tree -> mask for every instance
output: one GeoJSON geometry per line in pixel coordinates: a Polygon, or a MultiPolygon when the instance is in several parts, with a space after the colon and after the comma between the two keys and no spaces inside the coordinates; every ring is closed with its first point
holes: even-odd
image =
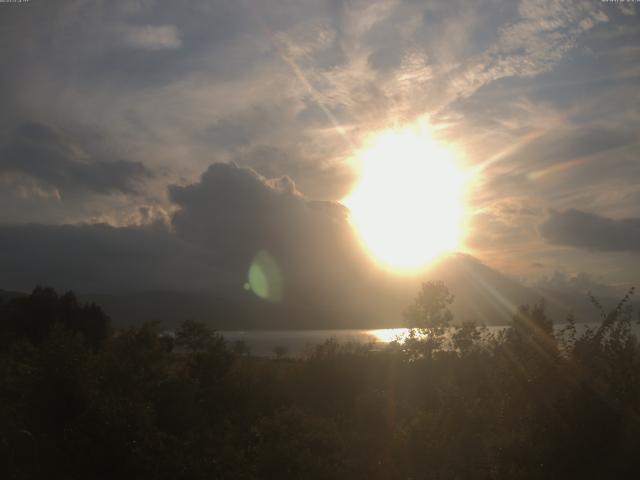
{"type": "Polygon", "coordinates": [[[451,343],[453,348],[463,357],[472,353],[482,346],[484,341],[486,341],[488,334],[486,327],[479,327],[473,322],[463,322],[460,326],[456,328],[451,337],[451,343]]]}
{"type": "Polygon", "coordinates": [[[0,329],[5,337],[9,337],[28,340],[34,345],[39,345],[48,338],[55,327],[59,327],[75,334],[81,334],[87,344],[95,350],[101,348],[109,335],[110,319],[97,304],[81,304],[73,292],[69,291],[62,295],[58,295],[54,289],[37,286],[29,296],[15,298],[0,307],[0,329]]]}
{"type": "Polygon", "coordinates": [[[231,350],[233,354],[241,357],[248,357],[252,354],[250,348],[244,340],[235,340],[231,346],[231,350]]]}
{"type": "Polygon", "coordinates": [[[288,352],[288,349],[283,346],[279,345],[274,347],[272,351],[278,360],[282,359],[288,352]]]}
{"type": "Polygon", "coordinates": [[[442,281],[430,281],[424,283],[413,304],[408,307],[404,314],[405,321],[408,327],[427,330],[440,330],[448,327],[453,318],[452,314],[448,308],[453,302],[454,298],[448,289],[442,281]]]}
{"type": "Polygon", "coordinates": [[[404,313],[405,323],[410,330],[409,336],[405,342],[405,348],[411,355],[421,357],[430,357],[433,352],[441,348],[444,340],[444,336],[453,318],[452,314],[448,307],[453,303],[454,297],[442,281],[430,281],[422,284],[421,289],[414,301],[404,313]]]}
{"type": "Polygon", "coordinates": [[[194,320],[187,320],[182,322],[176,333],[176,346],[192,351],[201,351],[206,350],[216,343],[219,339],[215,331],[205,324],[194,320]]]}

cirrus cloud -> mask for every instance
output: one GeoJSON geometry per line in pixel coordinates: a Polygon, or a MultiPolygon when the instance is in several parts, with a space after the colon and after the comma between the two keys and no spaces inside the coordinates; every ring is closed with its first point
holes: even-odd
{"type": "Polygon", "coordinates": [[[161,25],[155,26],[151,25],[137,26],[124,25],[117,29],[122,45],[134,48],[147,49],[151,50],[172,49],[179,48],[182,44],[178,30],[174,25],[161,25]]]}
{"type": "Polygon", "coordinates": [[[98,154],[89,153],[65,134],[54,128],[40,122],[25,122],[10,132],[6,141],[0,148],[0,174],[22,174],[54,188],[59,192],[58,197],[68,191],[86,190],[91,192],[105,194],[114,192],[133,193],[139,191],[142,183],[153,174],[140,162],[118,159],[107,159],[98,154]]]}

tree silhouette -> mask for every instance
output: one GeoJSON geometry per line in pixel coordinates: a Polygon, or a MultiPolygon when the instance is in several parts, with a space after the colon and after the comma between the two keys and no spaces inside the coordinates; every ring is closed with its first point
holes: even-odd
{"type": "Polygon", "coordinates": [[[430,281],[422,284],[421,289],[413,302],[404,312],[405,325],[410,329],[409,336],[405,341],[406,349],[413,355],[419,357],[430,357],[434,352],[441,348],[444,342],[444,336],[453,318],[449,306],[453,303],[454,297],[442,281],[430,281]]]}
{"type": "MultiPolygon", "coordinates": [[[[454,299],[443,283],[426,282],[404,317],[415,334],[406,341],[383,349],[331,339],[309,351],[307,356],[288,362],[248,355],[244,346],[227,346],[222,336],[198,321],[183,322],[174,337],[178,350],[156,322],[119,330],[100,328],[106,317],[99,307],[80,305],[73,294],[58,295],[52,289],[38,288],[30,295],[0,304],[0,379],[0,460],[5,478],[144,478],[171,479],[206,478],[257,479],[308,478],[392,479],[511,478],[639,478],[640,468],[637,457],[640,434],[640,350],[628,296],[596,326],[578,326],[573,318],[563,330],[555,329],[543,303],[518,308],[510,324],[494,335],[470,322],[454,327],[449,307],[454,299]]],[[[277,348],[276,359],[287,353],[277,348]]]]}
{"type": "Polygon", "coordinates": [[[176,332],[175,345],[193,351],[204,351],[220,340],[213,329],[212,329],[204,323],[193,320],[187,320],[182,322],[176,332]]]}
{"type": "Polygon", "coordinates": [[[272,349],[272,350],[276,358],[276,359],[280,360],[288,353],[288,349],[284,346],[280,345],[276,346],[272,349]]]}
{"type": "Polygon", "coordinates": [[[37,286],[29,296],[14,298],[0,306],[0,331],[4,337],[12,337],[29,340],[33,345],[39,345],[49,336],[56,325],[68,331],[82,335],[86,342],[94,349],[100,348],[109,336],[110,322],[108,317],[100,307],[93,303],[84,305],[80,304],[72,291],[59,296],[54,289],[37,286]]]}

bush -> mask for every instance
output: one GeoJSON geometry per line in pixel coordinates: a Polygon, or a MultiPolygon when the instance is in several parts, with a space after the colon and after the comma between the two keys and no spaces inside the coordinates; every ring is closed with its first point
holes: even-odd
{"type": "Polygon", "coordinates": [[[97,306],[80,306],[73,294],[57,295],[53,290],[38,288],[29,296],[0,305],[2,341],[0,352],[0,455],[6,478],[151,478],[310,479],[635,478],[640,472],[637,456],[640,434],[640,347],[634,332],[628,294],[612,312],[603,312],[600,325],[582,330],[572,318],[562,331],[554,330],[543,303],[518,309],[510,326],[497,335],[473,324],[451,326],[450,295],[443,284],[425,285],[406,318],[415,331],[408,341],[377,352],[368,345],[324,342],[304,357],[280,361],[249,356],[246,348],[228,347],[222,337],[202,323],[184,322],[176,334],[175,346],[155,323],[120,331],[109,331],[107,318],[97,306]]]}

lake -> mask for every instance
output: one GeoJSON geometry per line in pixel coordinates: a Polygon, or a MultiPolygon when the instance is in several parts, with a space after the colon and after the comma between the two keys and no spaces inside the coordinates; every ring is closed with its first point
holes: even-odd
{"type": "MultiPolygon", "coordinates": [[[[350,342],[373,343],[373,349],[384,347],[387,343],[407,335],[408,329],[404,328],[392,328],[388,329],[334,329],[302,330],[258,330],[236,331],[219,331],[230,344],[236,341],[244,341],[253,355],[262,356],[274,356],[273,348],[278,347],[284,347],[287,351],[287,356],[300,356],[314,347],[331,338],[335,338],[340,343],[350,342]]],[[[577,328],[595,327],[599,324],[590,322],[577,324],[577,328]]],[[[496,333],[502,330],[507,326],[488,326],[488,331],[496,333]]],[[[633,328],[636,335],[640,334],[640,327],[634,323],[633,328]]],[[[567,325],[559,322],[554,328],[560,329],[567,325]]]]}
{"type": "Polygon", "coordinates": [[[391,329],[381,329],[365,330],[361,329],[331,330],[305,330],[225,331],[218,332],[230,343],[237,341],[244,341],[253,355],[264,356],[273,356],[273,348],[278,347],[283,347],[287,349],[287,356],[299,356],[315,346],[331,338],[335,338],[340,343],[352,341],[363,343],[374,343],[374,349],[376,344],[380,347],[406,333],[408,329],[402,328],[393,328],[391,329]]]}

